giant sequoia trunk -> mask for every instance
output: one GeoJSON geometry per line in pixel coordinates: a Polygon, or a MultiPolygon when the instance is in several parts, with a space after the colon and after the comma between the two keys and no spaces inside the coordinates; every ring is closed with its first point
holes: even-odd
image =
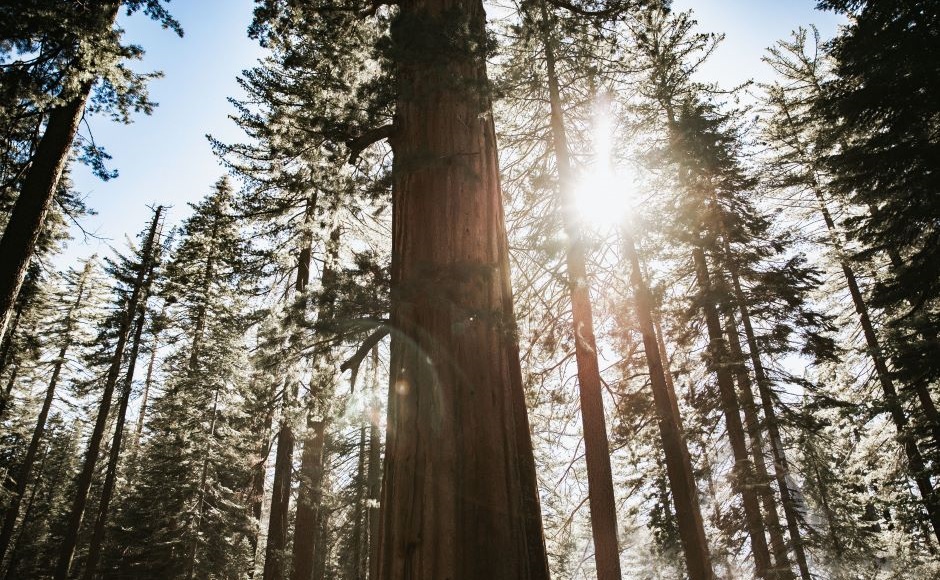
{"type": "Polygon", "coordinates": [[[686,567],[690,580],[714,578],[710,554],[701,513],[697,487],[685,438],[682,431],[677,402],[671,388],[667,383],[662,356],[663,350],[659,345],[653,319],[653,306],[650,292],[643,278],[638,255],[632,236],[624,232],[624,246],[632,269],[631,282],[633,287],[636,314],[643,340],[668,477],[676,514],[677,524],[685,555],[686,567]]]}
{"type": "Polygon", "coordinates": [[[27,485],[33,469],[55,393],[65,358],[73,341],[72,334],[75,313],[80,307],[85,294],[85,285],[91,269],[91,262],[87,262],[80,279],[75,300],[65,317],[65,327],[59,352],[54,364],[45,395],[26,454],[15,476],[15,486],[4,516],[0,537],[0,562],[2,562],[10,543],[18,515],[21,501],[26,491],[27,485]]]}
{"type": "Polygon", "coordinates": [[[732,481],[735,491],[741,496],[749,538],[754,559],[756,576],[766,578],[770,565],[770,556],[758,499],[754,487],[755,474],[747,448],[745,434],[740,414],[740,406],[728,364],[729,354],[720,319],[705,253],[701,248],[694,248],[693,258],[709,340],[708,351],[710,370],[716,374],[721,406],[725,419],[727,433],[735,462],[732,481]]]}
{"type": "Polygon", "coordinates": [[[617,519],[608,441],[590,295],[590,283],[587,275],[584,239],[577,218],[573,196],[573,179],[552,40],[548,32],[549,22],[546,6],[543,0],[540,4],[542,20],[542,35],[546,59],[554,152],[558,170],[561,213],[568,242],[566,249],[566,262],[575,351],[587,470],[592,533],[595,551],[595,563],[598,580],[619,580],[621,576],[617,530],[617,519]]]}
{"type": "MultiPolygon", "coordinates": [[[[4,337],[14,306],[48,213],[52,204],[92,87],[95,79],[82,80],[74,96],[63,104],[50,112],[46,127],[23,181],[23,185],[0,241],[0,307],[0,340],[4,337]]],[[[101,11],[101,31],[110,29],[116,19],[121,2],[112,0],[100,3],[96,8],[101,11]]],[[[82,71],[74,71],[77,78],[82,71]]]]}
{"type": "Polygon", "coordinates": [[[64,531],[54,575],[55,580],[66,580],[68,577],[89,492],[104,433],[107,423],[114,391],[120,374],[124,352],[130,329],[144,290],[144,280],[152,259],[159,225],[163,210],[163,206],[157,206],[142,252],[142,262],[133,283],[132,291],[118,329],[117,340],[111,359],[94,427],[88,442],[87,450],[75,486],[75,493],[64,531]]]}
{"type": "Polygon", "coordinates": [[[485,18],[481,0],[402,0],[392,30],[398,85],[395,131],[393,140],[392,343],[388,430],[383,486],[378,579],[525,580],[548,578],[531,445],[525,412],[508,270],[508,252],[483,47],[485,18]]]}

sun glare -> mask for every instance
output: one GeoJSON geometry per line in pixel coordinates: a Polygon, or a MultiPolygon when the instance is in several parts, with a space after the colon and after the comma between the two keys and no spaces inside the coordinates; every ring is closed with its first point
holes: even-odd
{"type": "Polygon", "coordinates": [[[620,224],[630,207],[630,192],[633,185],[628,175],[618,169],[613,161],[614,122],[610,110],[610,105],[608,99],[599,99],[595,105],[594,117],[592,125],[593,163],[583,169],[575,187],[574,196],[574,204],[581,219],[588,227],[597,228],[611,227],[620,224]]]}

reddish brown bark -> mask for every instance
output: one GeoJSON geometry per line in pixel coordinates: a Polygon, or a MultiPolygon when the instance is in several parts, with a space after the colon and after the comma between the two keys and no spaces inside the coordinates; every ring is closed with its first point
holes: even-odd
{"type": "Polygon", "coordinates": [[[540,526],[531,516],[537,504],[531,446],[525,420],[508,274],[508,253],[499,180],[496,144],[486,87],[485,58],[481,52],[485,21],[481,0],[403,0],[393,28],[398,84],[393,174],[392,315],[391,383],[377,578],[384,580],[451,579],[524,580],[549,577],[540,526]]]}
{"type": "Polygon", "coordinates": [[[598,580],[619,580],[621,576],[618,541],[616,508],[599,368],[583,236],[577,220],[573,196],[573,180],[552,41],[548,31],[548,12],[543,0],[540,4],[541,9],[543,41],[546,59],[554,152],[558,171],[562,218],[567,236],[566,262],[574,341],[587,471],[592,534],[595,548],[595,563],[598,580]]]}

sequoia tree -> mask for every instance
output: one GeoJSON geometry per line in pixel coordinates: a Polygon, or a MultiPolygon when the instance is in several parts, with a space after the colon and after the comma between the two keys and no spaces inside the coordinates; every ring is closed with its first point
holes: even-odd
{"type": "Polygon", "coordinates": [[[378,570],[379,580],[431,578],[514,580],[548,578],[536,489],[535,473],[516,342],[497,154],[485,62],[487,47],[484,12],[481,0],[405,0],[391,26],[391,39],[397,85],[393,147],[392,304],[392,351],[387,442],[384,472],[378,570]]]}

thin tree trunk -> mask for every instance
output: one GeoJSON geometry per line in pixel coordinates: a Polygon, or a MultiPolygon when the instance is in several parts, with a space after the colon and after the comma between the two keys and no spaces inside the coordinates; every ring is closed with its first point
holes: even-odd
{"type": "MultiPolygon", "coordinates": [[[[159,345],[159,330],[154,330],[150,356],[144,383],[144,388],[141,397],[135,429],[134,442],[134,448],[138,450],[145,421],[150,389],[151,388],[157,353],[159,345]]],[[[165,303],[161,311],[160,318],[163,318],[166,308],[165,303]]]]}
{"type": "Polygon", "coordinates": [[[378,504],[381,492],[381,437],[378,426],[379,408],[377,392],[379,388],[378,383],[378,350],[376,346],[372,351],[372,381],[371,385],[372,395],[372,405],[370,405],[368,487],[368,496],[369,504],[367,512],[368,516],[368,580],[376,580],[378,539],[380,521],[379,516],[380,512],[378,504]]]}
{"type": "Polygon", "coordinates": [[[378,576],[380,580],[451,579],[525,580],[548,579],[548,569],[540,523],[531,447],[524,405],[508,269],[508,248],[503,215],[495,134],[488,95],[483,89],[487,82],[484,54],[478,49],[485,40],[485,16],[481,0],[404,0],[392,28],[392,42],[396,49],[398,90],[393,145],[392,342],[389,413],[383,487],[378,576]],[[461,31],[444,36],[442,30],[461,31]]]}
{"type": "Polygon", "coordinates": [[[741,421],[740,408],[731,373],[727,363],[729,359],[726,341],[722,330],[717,306],[712,295],[713,289],[704,250],[696,247],[692,252],[709,339],[709,368],[716,374],[722,408],[724,415],[728,437],[735,461],[733,473],[733,487],[741,496],[755,564],[756,576],[766,578],[770,565],[770,559],[759,502],[753,486],[754,478],[753,466],[748,453],[743,425],[741,421]]]}
{"type": "Polygon", "coordinates": [[[567,236],[566,260],[573,329],[587,472],[591,527],[595,550],[595,562],[598,580],[619,580],[621,576],[616,508],[604,409],[590,295],[590,283],[587,275],[584,239],[577,220],[573,197],[573,178],[569,154],[554,53],[548,29],[550,20],[543,0],[540,2],[542,38],[546,59],[554,152],[558,171],[562,218],[567,236]]]}
{"type": "MultiPolygon", "coordinates": [[[[13,343],[25,305],[20,300],[19,307],[15,309],[15,314],[9,328],[9,332],[7,332],[2,341],[2,350],[0,350],[0,375],[5,371],[10,354],[13,350],[13,343]]],[[[0,412],[0,417],[2,417],[2,412],[0,412]]]]}
{"type": "MultiPolygon", "coordinates": [[[[917,484],[920,493],[936,538],[940,542],[940,511],[932,484],[928,475],[924,472],[925,464],[912,434],[908,432],[907,425],[908,420],[903,410],[885,358],[854,272],[850,265],[844,258],[840,258],[840,264],[862,328],[869,354],[873,361],[876,373],[884,395],[885,401],[908,459],[910,474],[917,484]]],[[[929,393],[920,380],[913,387],[930,426],[935,446],[940,450],[940,417],[929,393]]],[[[815,190],[820,209],[834,245],[840,246],[835,225],[821,192],[815,190]]]]}
{"type": "Polygon", "coordinates": [[[636,315],[643,340],[667,471],[679,532],[685,555],[687,571],[691,580],[714,578],[714,574],[702,517],[697,488],[674,394],[671,395],[664,368],[662,353],[654,326],[652,297],[643,277],[634,240],[628,231],[623,232],[624,247],[631,267],[631,282],[633,287],[636,315]]]}
{"type": "MultiPolygon", "coordinates": [[[[3,339],[28,267],[57,191],[61,175],[64,169],[95,78],[82,81],[74,97],[50,112],[46,128],[33,156],[0,242],[0,255],[3,259],[0,263],[0,340],[3,339]]],[[[102,32],[111,28],[116,19],[121,3],[117,1],[106,1],[96,7],[101,13],[102,32]]]]}
{"type": "Polygon", "coordinates": [[[277,437],[277,451],[276,456],[273,489],[263,574],[263,580],[279,580],[285,577],[288,569],[287,563],[286,545],[288,534],[288,525],[290,489],[290,473],[292,469],[292,459],[294,444],[294,437],[292,429],[286,421],[282,421],[277,437]]]}
{"type": "Polygon", "coordinates": [[[75,300],[65,317],[65,327],[62,335],[63,341],[53,367],[49,382],[36,424],[25,457],[15,477],[15,487],[4,517],[3,525],[0,531],[0,563],[6,554],[18,515],[20,502],[25,492],[31,474],[44,432],[49,412],[51,407],[62,368],[65,362],[65,358],[72,343],[72,334],[75,312],[80,308],[84,295],[85,285],[92,266],[88,262],[80,278],[75,300]]]}
{"type": "Polygon", "coordinates": [[[3,419],[5,412],[9,406],[12,395],[12,391],[18,377],[19,365],[14,365],[11,371],[3,392],[2,398],[0,398],[0,419],[3,419]]]}
{"type": "Polygon", "coordinates": [[[258,462],[252,469],[249,494],[250,493],[249,501],[253,518],[258,527],[255,533],[249,535],[252,558],[252,568],[249,575],[253,579],[258,552],[258,542],[263,512],[264,494],[264,487],[267,468],[267,459],[270,453],[270,436],[273,419],[273,409],[269,408],[262,423],[260,432],[263,434],[259,443],[260,447],[258,462]]]}
{"type": "Polygon", "coordinates": [[[143,261],[135,279],[132,292],[118,330],[117,341],[111,360],[96,420],[76,484],[75,495],[69,513],[54,573],[55,580],[64,580],[68,578],[91,483],[110,409],[114,390],[120,373],[127,339],[143,290],[144,278],[152,260],[158,227],[163,210],[163,206],[157,206],[155,213],[142,253],[143,261]]]}
{"type": "Polygon", "coordinates": [[[365,575],[367,560],[367,548],[366,544],[367,532],[367,524],[365,503],[366,499],[366,437],[367,429],[364,424],[360,429],[358,461],[357,468],[354,529],[353,556],[352,560],[355,572],[354,580],[365,580],[365,575]]]}
{"type": "Polygon", "coordinates": [[[738,385],[745,418],[745,424],[751,445],[751,453],[756,472],[757,479],[755,483],[761,498],[767,520],[767,526],[770,537],[775,566],[770,572],[770,577],[786,579],[793,578],[792,568],[783,534],[764,454],[764,445],[750,377],[746,366],[735,319],[731,312],[726,312],[726,332],[738,385]]]}
{"type": "Polygon", "coordinates": [[[322,501],[322,485],[324,473],[324,444],[325,430],[327,422],[325,418],[308,422],[301,461],[300,489],[298,493],[293,549],[293,563],[292,580],[310,580],[313,576],[318,525],[322,501]]]}
{"type": "MultiPolygon", "coordinates": [[[[189,569],[187,577],[191,580],[195,577],[196,567],[198,556],[199,537],[201,532],[202,521],[205,515],[205,497],[207,492],[208,464],[208,460],[204,459],[202,464],[197,502],[198,508],[196,520],[193,533],[193,545],[191,549],[191,556],[189,560],[189,569]]],[[[215,435],[218,416],[218,408],[219,390],[217,387],[213,393],[212,418],[210,424],[209,437],[211,446],[211,440],[215,435]]]]}
{"type": "MultiPolygon", "coordinates": [[[[95,522],[86,560],[83,580],[90,580],[94,577],[105,536],[107,520],[109,513],[110,503],[114,493],[116,482],[118,464],[124,433],[124,428],[139,348],[146,317],[146,295],[142,301],[143,305],[137,319],[132,345],[117,414],[115,421],[115,429],[110,450],[104,483],[102,489],[98,512],[95,522]]],[[[150,275],[154,272],[151,266],[150,275]]]]}
{"type": "MultiPolygon", "coordinates": [[[[42,480],[41,473],[42,475],[49,453],[49,449],[44,453],[39,465],[38,472],[40,476],[34,484],[25,508],[20,528],[20,532],[13,541],[9,559],[4,576],[4,580],[12,580],[19,562],[20,554],[19,550],[21,543],[23,531],[30,521],[38,492],[39,493],[42,480]]],[[[3,561],[0,561],[1,566],[3,561]]]]}
{"type": "Polygon", "coordinates": [[[799,525],[799,518],[787,479],[789,468],[779,429],[770,383],[760,358],[760,352],[738,276],[732,264],[730,272],[736,301],[737,301],[753,367],[770,440],[775,467],[774,471],[796,560],[802,580],[810,580],[811,576],[809,570],[799,525]]]}

